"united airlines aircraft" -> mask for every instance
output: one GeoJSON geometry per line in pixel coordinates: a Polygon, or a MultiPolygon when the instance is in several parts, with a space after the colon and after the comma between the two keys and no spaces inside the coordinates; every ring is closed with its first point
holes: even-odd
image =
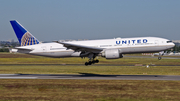
{"type": "MultiPolygon", "coordinates": [[[[65,57],[79,57],[83,58],[88,57],[89,61],[85,63],[86,66],[92,64],[100,62],[98,61],[100,60],[96,59],[97,56],[101,56],[107,59],[115,59],[122,58],[124,53],[125,54],[142,53],[154,52],[158,52],[166,50],[171,48],[175,46],[175,44],[171,41],[167,39],[155,37],[144,37],[124,38],[105,39],[97,40],[76,41],[66,42],[59,41],[48,43],[42,43],[37,39],[28,31],[17,21],[15,20],[10,21],[10,22],[21,46],[16,48],[18,53],[23,53],[35,55],[43,56],[60,58],[65,57]]],[[[157,58],[161,60],[161,55],[157,58]]]]}

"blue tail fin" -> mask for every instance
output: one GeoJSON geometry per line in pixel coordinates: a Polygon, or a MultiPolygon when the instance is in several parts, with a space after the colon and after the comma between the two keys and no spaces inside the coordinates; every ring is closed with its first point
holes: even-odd
{"type": "Polygon", "coordinates": [[[29,32],[17,21],[15,20],[14,20],[10,21],[10,22],[14,30],[14,32],[15,32],[19,42],[21,46],[22,46],[32,45],[39,44],[39,41],[29,32]]]}

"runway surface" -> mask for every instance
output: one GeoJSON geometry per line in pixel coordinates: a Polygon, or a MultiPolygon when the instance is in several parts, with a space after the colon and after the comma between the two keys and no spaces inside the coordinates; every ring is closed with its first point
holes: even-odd
{"type": "MultiPolygon", "coordinates": [[[[83,64],[0,64],[0,66],[86,66],[83,64]]],[[[93,66],[134,66],[137,64],[93,64],[93,66]]],[[[168,65],[164,64],[166,65],[159,65],[151,64],[148,66],[180,66],[180,65],[175,65],[177,64],[172,65],[174,64],[168,65]]],[[[147,65],[143,65],[141,66],[145,66],[147,65]]]]}
{"type": "Polygon", "coordinates": [[[180,76],[168,75],[107,75],[95,74],[85,73],[81,73],[79,74],[0,74],[0,79],[86,79],[103,80],[175,80],[179,81],[180,80],[180,76]]]}

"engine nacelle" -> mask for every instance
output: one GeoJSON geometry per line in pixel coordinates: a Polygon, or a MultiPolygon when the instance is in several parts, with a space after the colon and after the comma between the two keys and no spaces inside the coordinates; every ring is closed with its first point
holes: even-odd
{"type": "Polygon", "coordinates": [[[123,54],[121,54],[119,49],[109,49],[105,50],[102,54],[102,56],[106,58],[107,59],[116,59],[124,57],[121,55],[123,54]]]}

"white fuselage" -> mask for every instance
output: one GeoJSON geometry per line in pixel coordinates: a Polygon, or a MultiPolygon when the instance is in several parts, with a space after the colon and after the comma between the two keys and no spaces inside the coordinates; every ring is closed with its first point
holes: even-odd
{"type": "MultiPolygon", "coordinates": [[[[65,42],[68,43],[85,46],[96,47],[103,48],[103,51],[109,49],[119,49],[122,55],[123,54],[139,53],[152,52],[157,52],[169,49],[173,47],[174,47],[174,43],[170,42],[168,42],[169,40],[167,39],[155,37],[138,37],[134,38],[118,38],[112,39],[94,40],[81,41],[77,41],[65,42]]],[[[26,46],[18,47],[18,52],[22,53],[26,53],[36,55],[46,56],[51,57],[67,57],[80,56],[80,52],[75,52],[74,50],[68,49],[61,44],[57,43],[43,43],[39,44],[26,46]],[[21,49],[22,47],[22,51],[21,49]],[[26,49],[28,50],[25,50],[26,49]]]]}

